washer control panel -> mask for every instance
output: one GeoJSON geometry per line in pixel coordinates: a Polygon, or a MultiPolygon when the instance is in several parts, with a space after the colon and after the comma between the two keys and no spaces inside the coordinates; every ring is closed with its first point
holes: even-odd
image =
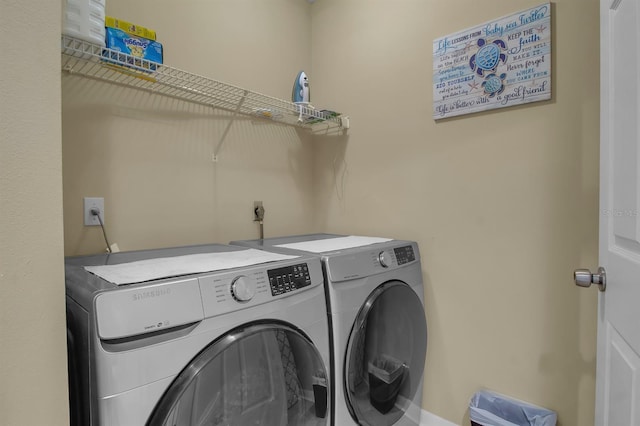
{"type": "Polygon", "coordinates": [[[269,270],[267,272],[272,295],[275,296],[283,294],[311,285],[311,280],[309,270],[307,263],[298,264],[269,270]]]}
{"type": "Polygon", "coordinates": [[[209,318],[226,313],[254,307],[277,300],[290,297],[294,298],[309,291],[323,292],[323,276],[320,258],[307,257],[290,259],[266,265],[261,264],[236,270],[202,274],[197,279],[200,289],[205,318],[209,318]]]}

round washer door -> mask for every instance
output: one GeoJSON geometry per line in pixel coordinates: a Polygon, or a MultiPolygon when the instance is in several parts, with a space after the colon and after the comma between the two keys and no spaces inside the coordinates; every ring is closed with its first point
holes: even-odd
{"type": "Polygon", "coordinates": [[[255,323],[234,330],[214,342],[193,359],[191,363],[176,377],[158,403],[147,424],[151,426],[226,425],[328,425],[329,419],[327,371],[317,349],[307,336],[289,325],[277,323],[271,324],[255,323]]]}
{"type": "Polygon", "coordinates": [[[408,403],[413,401],[419,386],[421,386],[427,347],[427,329],[424,309],[418,295],[405,283],[398,281],[388,281],[372,292],[360,310],[352,328],[347,346],[344,377],[345,395],[350,412],[356,422],[378,426],[393,425],[404,415],[408,403]]]}

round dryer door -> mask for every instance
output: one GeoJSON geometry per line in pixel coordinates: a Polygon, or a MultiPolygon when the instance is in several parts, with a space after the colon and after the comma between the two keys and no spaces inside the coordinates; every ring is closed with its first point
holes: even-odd
{"type": "Polygon", "coordinates": [[[253,324],[234,330],[214,342],[202,352],[179,374],[158,403],[147,424],[154,426],[224,425],[264,425],[268,426],[301,425],[328,425],[329,418],[327,373],[318,350],[307,337],[293,327],[279,324],[253,324]]]}
{"type": "Polygon", "coordinates": [[[352,415],[359,424],[380,425],[393,425],[402,417],[411,402],[421,406],[421,401],[413,401],[422,382],[427,343],[427,329],[424,309],[420,299],[410,286],[400,281],[390,281],[380,286],[372,292],[359,312],[353,325],[347,347],[344,381],[347,404],[352,415]]]}

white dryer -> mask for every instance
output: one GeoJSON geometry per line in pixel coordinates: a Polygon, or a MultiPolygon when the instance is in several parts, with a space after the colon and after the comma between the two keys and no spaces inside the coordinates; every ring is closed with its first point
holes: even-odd
{"type": "Polygon", "coordinates": [[[263,251],[221,245],[205,245],[69,258],[65,259],[71,425],[128,426],[153,425],[328,425],[330,421],[328,328],[321,264],[317,258],[309,256],[264,257],[263,251]]]}
{"type": "Polygon", "coordinates": [[[261,240],[237,241],[231,243],[280,253],[313,254],[322,260],[326,287],[332,347],[331,363],[334,406],[332,425],[341,426],[357,424],[374,426],[407,425],[420,425],[423,377],[427,343],[427,329],[423,298],[423,285],[419,250],[416,242],[326,234],[314,234],[261,240]]]}

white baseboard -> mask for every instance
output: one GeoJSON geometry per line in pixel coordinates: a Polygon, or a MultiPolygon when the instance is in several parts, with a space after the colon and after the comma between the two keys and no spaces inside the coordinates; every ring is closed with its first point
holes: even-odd
{"type": "Polygon", "coordinates": [[[398,405],[401,410],[405,412],[405,421],[402,420],[397,423],[400,425],[438,426],[460,426],[455,424],[423,409],[422,407],[399,396],[398,399],[398,405]],[[419,416],[420,421],[417,420],[419,416]]]}
{"type": "Polygon", "coordinates": [[[420,426],[459,426],[434,414],[428,412],[423,409],[421,413],[421,419],[420,426]]]}

